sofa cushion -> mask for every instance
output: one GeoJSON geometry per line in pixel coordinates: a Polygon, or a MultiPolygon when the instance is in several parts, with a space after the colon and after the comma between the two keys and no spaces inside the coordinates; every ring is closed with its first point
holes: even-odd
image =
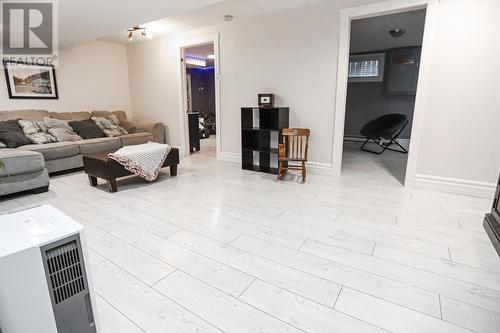
{"type": "Polygon", "coordinates": [[[79,168],[83,167],[82,156],[83,155],[80,154],[72,156],[51,160],[45,160],[45,167],[49,173],[51,173],[68,170],[79,168]]]}
{"type": "Polygon", "coordinates": [[[35,144],[42,144],[54,142],[58,142],[57,141],[56,137],[49,133],[44,121],[36,121],[26,120],[20,119],[18,122],[22,129],[24,134],[28,140],[35,144]]]}
{"type": "Polygon", "coordinates": [[[40,153],[32,151],[17,149],[13,149],[8,148],[0,150],[0,158],[6,167],[0,171],[0,177],[5,177],[20,174],[30,173],[33,172],[40,171],[44,169],[44,161],[43,157],[40,153]]]}
{"type": "Polygon", "coordinates": [[[78,144],[81,154],[87,154],[106,151],[114,151],[121,148],[121,140],[117,137],[105,137],[101,138],[98,138],[79,141],[75,142],[78,144]]]}
{"type": "Polygon", "coordinates": [[[106,136],[110,137],[114,137],[127,134],[129,133],[121,126],[120,127],[118,118],[114,115],[109,116],[105,117],[94,116],[90,118],[95,122],[95,123],[103,132],[106,136]]]}
{"type": "Polygon", "coordinates": [[[72,128],[67,121],[51,118],[45,117],[44,122],[47,127],[48,132],[54,136],[59,142],[71,141],[75,141],[82,140],[80,136],[74,132],[72,128]]]}
{"type": "Polygon", "coordinates": [[[48,174],[46,169],[41,169],[43,170],[28,173],[13,175],[9,175],[9,177],[0,177],[0,196],[15,193],[49,186],[49,179],[48,174]]]}
{"type": "Polygon", "coordinates": [[[124,146],[140,144],[146,143],[155,139],[153,135],[154,134],[141,132],[142,133],[133,133],[120,136],[119,137],[121,141],[121,145],[124,146]]]}
{"type": "Polygon", "coordinates": [[[17,120],[8,120],[6,121],[0,121],[0,141],[4,143],[7,147],[11,148],[15,148],[19,146],[26,145],[31,143],[25,136],[22,129],[17,120]]]}
{"type": "Polygon", "coordinates": [[[56,119],[69,121],[90,119],[90,113],[86,111],[82,111],[78,112],[51,112],[50,114],[50,118],[54,118],[56,119]]]}
{"type": "Polygon", "coordinates": [[[88,120],[74,121],[70,121],[69,124],[78,135],[79,135],[84,139],[91,139],[105,137],[105,135],[102,131],[95,123],[95,122],[90,119],[86,119],[88,120]]]}
{"type": "Polygon", "coordinates": [[[42,121],[43,117],[47,117],[49,116],[49,112],[45,110],[25,109],[21,109],[23,110],[4,111],[0,111],[0,121],[19,119],[31,120],[36,121],[42,121]]]}
{"type": "Polygon", "coordinates": [[[127,114],[123,111],[92,111],[91,116],[102,117],[107,117],[111,115],[115,115],[118,118],[119,124],[122,127],[128,132],[132,132],[131,131],[130,121],[127,118],[127,114]]]}
{"type": "Polygon", "coordinates": [[[77,144],[72,142],[57,142],[55,143],[49,143],[41,145],[36,144],[26,145],[18,148],[18,149],[34,151],[38,152],[42,154],[45,160],[50,160],[72,156],[79,154],[79,148],[77,144]]]}

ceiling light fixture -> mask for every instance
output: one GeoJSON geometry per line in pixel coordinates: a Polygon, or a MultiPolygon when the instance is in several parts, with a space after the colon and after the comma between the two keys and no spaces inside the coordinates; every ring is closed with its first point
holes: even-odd
{"type": "Polygon", "coordinates": [[[131,41],[133,40],[133,36],[135,32],[140,32],[142,36],[143,36],[150,39],[153,37],[151,33],[146,27],[134,26],[126,30],[128,33],[128,40],[131,41]]]}
{"type": "Polygon", "coordinates": [[[396,29],[389,31],[389,34],[394,38],[398,38],[402,36],[406,31],[406,30],[402,28],[397,28],[399,29],[396,29]]]}

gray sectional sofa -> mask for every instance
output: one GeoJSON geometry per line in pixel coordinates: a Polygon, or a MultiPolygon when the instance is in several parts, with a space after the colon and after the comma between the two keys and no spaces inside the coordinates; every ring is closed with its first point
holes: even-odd
{"type": "Polygon", "coordinates": [[[0,196],[13,193],[29,190],[36,192],[47,191],[49,184],[48,174],[83,167],[82,155],[98,152],[116,150],[124,146],[145,143],[149,141],[165,143],[165,126],[161,123],[156,123],[140,121],[132,121],[127,118],[126,113],[122,111],[64,112],[51,112],[43,110],[16,110],[14,111],[0,111],[0,121],[15,119],[23,119],[37,121],[43,121],[44,116],[68,121],[89,119],[93,116],[104,116],[112,114],[116,115],[120,122],[120,126],[124,127],[129,133],[118,137],[107,137],[69,142],[59,142],[43,144],[34,144],[26,145],[15,148],[0,148],[0,159],[5,166],[0,172],[0,196]]]}

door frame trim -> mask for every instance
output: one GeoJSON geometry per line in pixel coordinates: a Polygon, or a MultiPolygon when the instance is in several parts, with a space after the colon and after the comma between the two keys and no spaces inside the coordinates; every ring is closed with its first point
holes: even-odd
{"type": "Polygon", "coordinates": [[[332,159],[333,175],[341,176],[346,105],[348,78],[348,72],[351,22],[356,19],[360,19],[421,9],[426,9],[426,14],[418,81],[412,126],[411,130],[412,136],[410,144],[404,185],[411,188],[416,173],[420,140],[423,130],[423,122],[426,104],[426,98],[431,77],[430,62],[432,56],[431,49],[437,23],[437,15],[439,0],[392,0],[368,5],[344,9],[340,11],[340,26],[336,93],[334,115],[334,128],[332,148],[332,159]]]}
{"type": "Polygon", "coordinates": [[[190,38],[178,40],[176,44],[177,53],[178,83],[178,100],[180,120],[181,149],[185,156],[190,155],[189,142],[188,117],[186,112],[187,108],[186,66],[184,60],[184,51],[188,48],[212,43],[214,50],[214,69],[215,105],[216,127],[216,155],[218,160],[221,159],[221,148],[222,136],[221,125],[222,121],[221,116],[221,83],[220,60],[220,50],[219,46],[220,34],[201,36],[194,38],[190,38]]]}

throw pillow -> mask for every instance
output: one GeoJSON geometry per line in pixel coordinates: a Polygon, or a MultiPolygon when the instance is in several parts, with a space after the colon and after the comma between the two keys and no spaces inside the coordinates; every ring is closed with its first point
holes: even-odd
{"type": "Polygon", "coordinates": [[[47,131],[47,127],[43,121],[35,121],[19,119],[18,122],[21,127],[24,134],[26,138],[35,144],[44,144],[58,141],[57,139],[49,133],[47,131]]]}
{"type": "Polygon", "coordinates": [[[75,141],[82,140],[82,137],[75,133],[72,128],[67,121],[46,117],[43,118],[43,119],[49,133],[55,137],[59,142],[70,141],[75,141]]]}
{"type": "Polygon", "coordinates": [[[128,134],[128,132],[122,127],[121,127],[118,119],[115,115],[111,115],[106,117],[96,116],[91,117],[91,118],[99,128],[103,131],[105,135],[109,137],[113,137],[128,134]]]}
{"type": "Polygon", "coordinates": [[[15,148],[19,146],[31,144],[31,143],[25,136],[21,127],[18,123],[18,120],[8,120],[6,121],[0,121],[0,141],[5,144],[9,148],[15,148]]]}
{"type": "Polygon", "coordinates": [[[71,121],[68,123],[77,134],[84,139],[88,139],[99,138],[105,137],[104,133],[97,126],[91,119],[85,119],[87,120],[75,121],[71,121]]]}

